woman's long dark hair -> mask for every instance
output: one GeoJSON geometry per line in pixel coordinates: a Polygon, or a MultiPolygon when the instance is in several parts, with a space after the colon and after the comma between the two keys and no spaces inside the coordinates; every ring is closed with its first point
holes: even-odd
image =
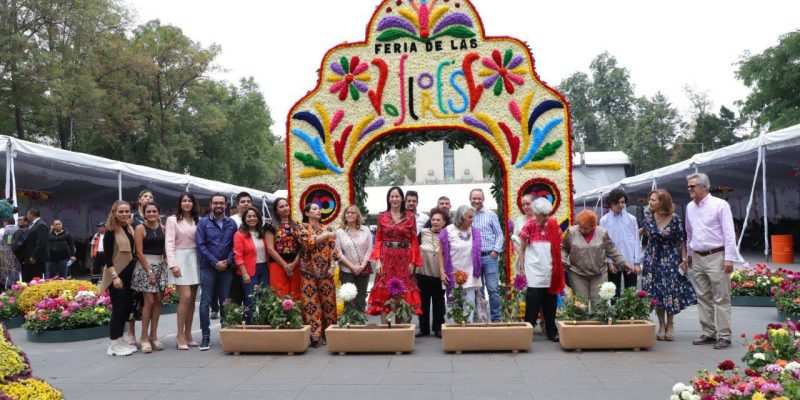
{"type": "Polygon", "coordinates": [[[403,191],[400,187],[396,186],[389,188],[386,197],[387,208],[386,211],[391,211],[391,205],[389,199],[392,192],[392,191],[397,190],[399,193],[401,197],[401,202],[400,207],[401,215],[405,215],[406,211],[405,204],[405,196],[403,191]]]}
{"type": "Polygon", "coordinates": [[[183,212],[181,206],[182,200],[186,197],[191,200],[193,205],[191,211],[190,209],[190,214],[195,223],[197,223],[199,219],[200,211],[198,203],[195,196],[191,193],[185,192],[178,196],[177,203],[174,216],[175,215],[178,221],[183,220],[183,212]]]}
{"type": "Polygon", "coordinates": [[[247,225],[246,218],[247,214],[251,211],[255,212],[257,219],[256,230],[258,238],[261,239],[264,237],[264,233],[262,223],[262,216],[257,208],[250,206],[241,214],[242,222],[238,230],[249,235],[249,226],[247,225]]]}
{"type": "MultiPolygon", "coordinates": [[[[309,211],[310,211],[311,206],[315,205],[317,204],[312,202],[305,205],[303,212],[302,222],[304,223],[308,223],[309,221],[309,219],[307,215],[305,214],[309,211]]],[[[317,205],[318,207],[320,206],[318,205],[317,205]]]]}

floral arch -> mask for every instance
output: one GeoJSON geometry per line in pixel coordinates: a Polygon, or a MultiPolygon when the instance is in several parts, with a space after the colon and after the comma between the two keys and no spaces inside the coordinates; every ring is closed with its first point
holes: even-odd
{"type": "Polygon", "coordinates": [[[354,203],[355,197],[352,170],[362,153],[377,141],[392,140],[393,135],[435,130],[463,131],[488,145],[503,170],[502,204],[512,220],[521,215],[520,197],[527,193],[548,198],[554,205],[553,216],[565,227],[572,218],[571,142],[568,103],[562,95],[539,79],[531,52],[525,43],[507,36],[487,37],[480,17],[469,0],[383,0],[366,27],[366,41],[339,45],[328,51],[323,58],[316,88],[296,103],[287,116],[287,177],[293,217],[299,220],[306,202],[321,204],[324,222],[335,219],[344,204],[354,203]]]}

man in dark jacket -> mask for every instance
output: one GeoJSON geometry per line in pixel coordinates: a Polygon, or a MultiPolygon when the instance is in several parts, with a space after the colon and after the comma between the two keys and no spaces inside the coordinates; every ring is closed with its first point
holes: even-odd
{"type": "Polygon", "coordinates": [[[11,240],[10,245],[14,253],[22,266],[25,264],[24,254],[23,253],[24,247],[24,243],[26,239],[29,228],[29,222],[26,216],[20,216],[17,221],[17,225],[18,229],[14,231],[11,240]]]}
{"type": "Polygon", "coordinates": [[[48,240],[49,226],[41,219],[39,210],[35,208],[31,208],[28,212],[27,217],[31,224],[23,245],[23,251],[22,251],[24,262],[22,268],[22,278],[24,282],[29,282],[35,277],[42,278],[44,271],[44,266],[49,257],[48,250],[48,240]]]}
{"type": "Polygon", "coordinates": [[[234,263],[233,258],[233,238],[237,228],[236,223],[225,215],[227,204],[227,196],[220,194],[214,194],[211,198],[211,212],[199,221],[196,230],[196,245],[200,260],[200,284],[202,289],[199,313],[202,333],[202,339],[198,350],[208,350],[210,346],[210,305],[212,301],[212,293],[216,293],[218,299],[224,299],[228,298],[233,276],[234,263]]]}

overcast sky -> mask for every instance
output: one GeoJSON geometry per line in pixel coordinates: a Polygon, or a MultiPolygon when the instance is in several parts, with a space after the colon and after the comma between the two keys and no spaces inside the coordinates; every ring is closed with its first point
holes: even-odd
{"type": "MultiPolygon", "coordinates": [[[[473,0],[473,4],[481,15],[488,35],[508,35],[527,41],[532,49],[539,77],[554,86],[575,71],[588,71],[591,60],[605,50],[616,56],[620,65],[628,69],[637,94],[649,96],[660,90],[684,113],[690,107],[683,90],[687,84],[708,93],[716,109],[723,105],[733,107],[735,101],[743,99],[749,91],[734,75],[735,64],[746,50],[757,53],[777,44],[780,35],[800,28],[800,1],[775,0],[747,1],[674,0],[669,2],[605,0],[596,1],[473,0]]],[[[366,25],[379,0],[324,1],[320,0],[294,1],[127,0],[137,13],[138,23],[154,19],[181,27],[186,35],[206,46],[216,43],[223,47],[216,64],[227,70],[214,76],[233,82],[244,76],[254,76],[260,86],[276,122],[274,133],[282,135],[286,114],[296,101],[315,86],[317,70],[325,51],[342,42],[363,40],[366,25]]]]}

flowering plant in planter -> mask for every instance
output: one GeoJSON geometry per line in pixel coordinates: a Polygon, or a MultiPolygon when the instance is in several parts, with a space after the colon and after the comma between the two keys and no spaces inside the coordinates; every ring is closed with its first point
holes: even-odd
{"type": "Polygon", "coordinates": [[[162,299],[162,305],[171,305],[179,303],[179,295],[174,285],[167,285],[164,295],[162,299]]]}
{"type": "Polygon", "coordinates": [[[673,386],[670,400],[764,400],[768,399],[777,400],[787,400],[800,398],[800,363],[781,360],[775,363],[765,365],[762,370],[745,369],[744,374],[740,373],[733,361],[726,360],[718,364],[717,368],[713,373],[706,370],[700,371],[698,375],[691,380],[691,386],[679,382],[673,386]]]}
{"type": "Polygon", "coordinates": [[[110,319],[110,300],[107,294],[98,295],[91,291],[83,290],[73,294],[72,290],[66,290],[58,297],[48,297],[35,304],[35,309],[26,314],[23,326],[28,330],[38,333],[47,330],[67,330],[93,327],[107,324],[110,319]]]}
{"type": "Polygon", "coordinates": [[[471,316],[474,309],[474,303],[466,302],[465,297],[466,292],[462,285],[468,281],[468,276],[466,272],[458,270],[453,273],[453,277],[456,285],[452,290],[448,302],[447,318],[451,318],[455,323],[463,325],[464,323],[469,322],[471,316]]]}
{"type": "Polygon", "coordinates": [[[800,315],[800,275],[788,274],[781,282],[779,286],[773,287],[772,292],[773,298],[776,305],[779,310],[786,314],[793,315],[800,315]]]}
{"type": "Polygon", "coordinates": [[[501,308],[501,322],[511,322],[523,320],[525,315],[525,296],[527,288],[527,280],[525,275],[515,275],[511,286],[507,286],[501,282],[500,290],[501,308]]]}
{"type": "Polygon", "coordinates": [[[757,263],[755,269],[746,264],[742,269],[734,271],[731,275],[731,296],[771,296],[775,287],[779,287],[784,280],[789,271],[780,268],[773,272],[765,263],[757,263]]]}
{"type": "Polygon", "coordinates": [[[384,306],[391,309],[386,318],[390,328],[392,321],[397,324],[409,323],[414,315],[414,308],[402,298],[408,290],[405,284],[401,279],[394,277],[387,282],[387,289],[391,298],[385,302],[384,306]]]}
{"type": "Polygon", "coordinates": [[[272,287],[257,287],[251,296],[253,300],[252,311],[243,306],[226,300],[224,305],[225,315],[222,322],[223,327],[238,325],[269,325],[276,329],[298,329],[303,327],[302,308],[302,303],[294,301],[289,295],[281,299],[272,287]],[[248,311],[252,312],[249,324],[246,317],[248,311]]]}
{"type": "Polygon", "coordinates": [[[649,319],[656,302],[647,291],[641,290],[637,290],[634,288],[626,288],[622,293],[620,298],[616,299],[617,317],[618,320],[644,320],[649,319]]]}
{"type": "Polygon", "coordinates": [[[602,301],[598,301],[595,305],[591,313],[592,319],[602,322],[607,322],[608,324],[612,324],[616,321],[618,313],[617,306],[617,302],[613,300],[616,292],[616,285],[612,282],[604,282],[600,287],[599,295],[602,301]]]}
{"type": "Polygon", "coordinates": [[[362,325],[366,324],[367,320],[366,314],[356,306],[354,300],[358,293],[358,291],[354,283],[345,283],[341,285],[337,297],[342,301],[343,309],[341,313],[337,312],[338,318],[338,327],[348,327],[351,325],[362,325]]]}
{"type": "Polygon", "coordinates": [[[42,300],[48,298],[57,298],[67,291],[74,293],[85,291],[92,292],[99,295],[99,289],[90,282],[78,280],[66,280],[58,278],[47,280],[32,280],[17,299],[19,308],[26,314],[36,309],[36,305],[42,300]]]}
{"type": "Polygon", "coordinates": [[[0,294],[0,320],[6,320],[24,315],[18,305],[18,299],[24,289],[24,287],[19,284],[13,284],[11,288],[0,294]]]}
{"type": "Polygon", "coordinates": [[[588,320],[589,318],[590,307],[588,302],[585,297],[574,293],[570,288],[566,288],[567,295],[563,298],[562,307],[557,310],[557,318],[560,320],[579,321],[588,320]]]}

